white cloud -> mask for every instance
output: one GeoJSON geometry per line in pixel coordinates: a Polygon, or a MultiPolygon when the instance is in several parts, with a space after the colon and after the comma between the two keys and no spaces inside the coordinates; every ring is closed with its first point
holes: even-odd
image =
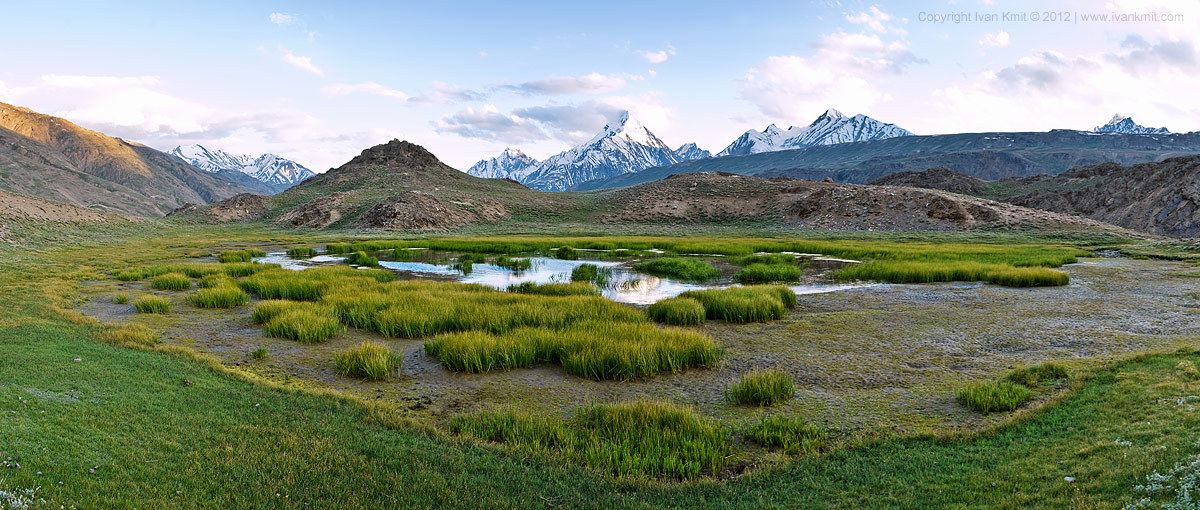
{"type": "Polygon", "coordinates": [[[445,116],[435,122],[435,128],[438,132],[456,134],[463,137],[510,143],[524,143],[552,139],[574,145],[587,141],[610,119],[619,111],[625,110],[653,131],[669,129],[675,112],[662,104],[662,92],[652,91],[644,94],[598,98],[580,103],[556,104],[518,108],[506,114],[491,104],[479,110],[470,108],[454,114],[445,116]]]}
{"type": "Polygon", "coordinates": [[[890,15],[882,11],[876,6],[871,6],[868,11],[855,14],[846,14],[846,20],[855,24],[865,24],[869,29],[878,33],[885,33],[887,29],[884,24],[891,19],[890,15]]]}
{"type": "Polygon", "coordinates": [[[269,14],[269,19],[271,23],[285,25],[291,24],[297,20],[296,16],[291,14],[282,13],[274,12],[269,14]]]}
{"type": "Polygon", "coordinates": [[[358,93],[364,93],[387,97],[403,101],[407,101],[412,97],[401,91],[389,88],[381,84],[374,82],[355,83],[354,84],[344,83],[337,83],[325,86],[319,90],[324,94],[331,97],[338,97],[358,93]]]}
{"type": "Polygon", "coordinates": [[[467,138],[476,138],[485,140],[516,144],[545,140],[549,138],[536,121],[511,114],[503,114],[493,105],[486,105],[480,109],[468,108],[462,111],[444,116],[434,123],[435,130],[441,133],[455,134],[467,138]]]}
{"type": "Polygon", "coordinates": [[[310,57],[294,55],[290,50],[283,49],[283,57],[284,61],[296,67],[319,76],[324,76],[323,71],[315,65],[310,57]]]}
{"type": "Polygon", "coordinates": [[[612,92],[623,88],[626,84],[626,79],[617,76],[592,73],[587,75],[572,77],[552,77],[529,81],[513,86],[504,87],[521,93],[554,95],[567,94],[596,94],[612,92]]]}
{"type": "Polygon", "coordinates": [[[676,55],[676,50],[674,46],[668,45],[666,49],[655,51],[638,50],[638,53],[648,62],[652,64],[660,64],[668,60],[670,56],[676,55]]]}
{"type": "Polygon", "coordinates": [[[980,45],[986,48],[1003,47],[1007,47],[1010,43],[1010,37],[1009,33],[1003,30],[1001,30],[994,34],[986,33],[984,36],[979,42],[980,45]]]}

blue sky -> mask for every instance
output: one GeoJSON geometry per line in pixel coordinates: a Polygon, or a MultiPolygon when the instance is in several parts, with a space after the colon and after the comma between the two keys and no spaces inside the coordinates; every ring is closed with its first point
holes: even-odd
{"type": "Polygon", "coordinates": [[[1091,128],[1119,111],[1144,124],[1184,131],[1200,129],[1200,75],[1195,39],[1200,32],[1200,2],[1113,1],[959,2],[442,2],[123,2],[39,2],[5,6],[6,26],[0,38],[0,100],[65,117],[84,126],[163,149],[187,142],[248,153],[276,152],[320,171],[343,163],[365,148],[395,137],[423,144],[450,164],[462,169],[511,145],[541,159],[589,138],[615,110],[626,109],[672,147],[693,141],[715,153],[747,129],[808,123],[830,106],[849,114],[863,113],[921,134],[969,131],[1091,128]],[[1082,21],[1082,15],[1159,15],[1119,21],[1082,21]],[[1032,21],[1033,13],[1069,19],[1032,21]],[[943,22],[938,14],[959,15],[943,22]]]}

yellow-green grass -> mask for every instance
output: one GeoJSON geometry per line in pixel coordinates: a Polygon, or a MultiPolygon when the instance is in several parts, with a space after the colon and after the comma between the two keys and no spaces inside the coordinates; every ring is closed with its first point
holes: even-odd
{"type": "Polygon", "coordinates": [[[269,355],[269,351],[265,348],[260,347],[254,350],[251,354],[252,359],[261,360],[266,359],[269,355]]]}
{"type": "Polygon", "coordinates": [[[346,257],[346,262],[352,265],[368,267],[377,267],[379,264],[377,258],[368,255],[364,252],[358,251],[352,253],[346,257]]]}
{"type": "Polygon", "coordinates": [[[1013,411],[1033,398],[1033,392],[1024,386],[1006,381],[973,384],[962,388],[958,393],[958,400],[966,406],[981,413],[1002,412],[1013,411]]]}
{"type": "Polygon", "coordinates": [[[169,312],[171,308],[171,304],[170,300],[164,297],[153,295],[145,295],[135,300],[133,305],[139,313],[156,314],[169,312]]]}
{"type": "Polygon", "coordinates": [[[555,453],[620,477],[658,477],[672,479],[693,479],[701,476],[719,474],[730,461],[732,447],[729,431],[717,422],[700,416],[689,408],[658,401],[638,401],[630,403],[592,405],[582,408],[568,421],[507,411],[486,411],[474,414],[457,416],[451,420],[450,430],[454,433],[472,436],[484,440],[509,444],[520,449],[555,453]]]}
{"type": "Polygon", "coordinates": [[[760,254],[746,255],[729,257],[728,260],[731,264],[744,267],[753,264],[784,265],[797,265],[797,256],[789,253],[762,253],[760,254]]]}
{"type": "Polygon", "coordinates": [[[122,292],[120,292],[113,295],[111,299],[111,303],[116,304],[128,304],[129,300],[129,294],[122,292]]]}
{"type": "Polygon", "coordinates": [[[390,350],[386,345],[378,342],[365,341],[357,347],[335,354],[335,361],[336,371],[341,375],[375,381],[387,380],[395,370],[401,366],[401,358],[390,350]]]}
{"type": "Polygon", "coordinates": [[[188,276],[178,273],[167,273],[153,278],[151,282],[151,288],[158,290],[188,290],[191,286],[191,280],[188,276]]]}
{"type": "Polygon", "coordinates": [[[159,336],[153,332],[145,325],[134,323],[130,323],[119,326],[110,326],[105,328],[97,334],[97,339],[104,342],[120,345],[143,346],[147,346],[152,345],[158,342],[159,336]]]}
{"type": "Polygon", "coordinates": [[[710,264],[702,260],[679,257],[662,257],[635,264],[633,268],[637,271],[656,276],[672,278],[688,281],[707,281],[720,275],[720,271],[710,264]]]}
{"type": "Polygon", "coordinates": [[[578,260],[578,255],[577,250],[570,246],[561,246],[554,250],[554,256],[559,259],[566,260],[578,260]]]}
{"type": "Polygon", "coordinates": [[[521,272],[529,270],[532,266],[532,261],[526,258],[515,258],[504,256],[500,256],[493,259],[492,264],[515,272],[521,272]]]}
{"type": "MultiPolygon", "coordinates": [[[[349,253],[356,251],[349,243],[339,242],[329,243],[326,246],[326,252],[330,254],[340,254],[349,253]]],[[[370,252],[375,250],[366,250],[370,252]]]]}
{"type": "Polygon", "coordinates": [[[843,281],[855,281],[860,280],[896,283],[928,283],[962,281],[983,281],[1000,285],[1016,287],[1061,286],[1069,283],[1069,277],[1066,273],[1045,267],[1016,267],[1006,264],[993,264],[967,261],[959,262],[887,261],[876,261],[852,265],[834,272],[833,277],[843,281]]]}
{"type": "Polygon", "coordinates": [[[180,273],[192,278],[201,278],[207,275],[218,274],[224,274],[234,277],[243,277],[262,271],[281,268],[278,264],[243,263],[217,264],[193,262],[190,263],[161,264],[119,271],[115,275],[118,280],[125,281],[137,281],[169,273],[180,273]]]}
{"type": "Polygon", "coordinates": [[[326,266],[298,271],[277,269],[260,272],[244,279],[239,284],[242,289],[263,299],[284,299],[314,301],[319,300],[327,290],[334,287],[351,287],[395,280],[395,275],[389,271],[377,269],[358,269],[346,266],[326,266]]]}
{"type": "Polygon", "coordinates": [[[778,285],[754,285],[756,286],[732,287],[724,289],[706,289],[681,293],[678,297],[694,299],[703,305],[708,319],[737,323],[763,322],[782,318],[787,314],[787,309],[793,307],[796,302],[795,292],[786,286],[778,285]]]}
{"type": "Polygon", "coordinates": [[[798,281],[802,272],[799,266],[793,265],[754,263],[744,267],[734,275],[734,280],[744,284],[789,283],[794,283],[798,281]]]}
{"type": "MultiPolygon", "coordinates": [[[[563,328],[580,322],[645,323],[647,317],[639,310],[595,296],[546,296],[451,288],[419,289],[407,291],[387,289],[375,295],[367,294],[339,297],[330,300],[338,310],[344,310],[346,300],[358,300],[369,307],[378,307],[371,326],[377,331],[389,337],[413,338],[443,333],[470,331],[484,331],[492,333],[502,333],[521,327],[563,328]]],[[[358,309],[359,314],[367,313],[358,309]]]]}
{"type": "Polygon", "coordinates": [[[733,403],[743,405],[770,406],[791,399],[795,392],[795,386],[791,376],[775,368],[753,370],[741,376],[738,381],[726,388],[725,394],[727,399],[733,403]]]}
{"type": "Polygon", "coordinates": [[[530,294],[553,296],[596,296],[600,295],[600,291],[593,283],[586,281],[574,281],[569,283],[554,283],[538,284],[531,282],[524,282],[520,284],[512,285],[507,288],[507,291],[511,293],[530,294]]]}
{"type": "Polygon", "coordinates": [[[311,247],[298,247],[294,248],[288,249],[286,253],[288,257],[295,258],[308,258],[316,256],[318,254],[317,250],[311,247]]]}
{"type": "Polygon", "coordinates": [[[262,257],[266,255],[265,251],[258,249],[248,249],[246,250],[234,250],[222,251],[217,254],[217,259],[219,263],[246,263],[251,262],[254,257],[262,257]]]}
{"type": "Polygon", "coordinates": [[[1033,389],[1045,384],[1059,381],[1067,378],[1068,374],[1067,369],[1058,363],[1050,362],[1042,364],[1019,368],[1010,373],[1005,379],[1010,382],[1015,383],[1033,389]]]}
{"type": "Polygon", "coordinates": [[[295,310],[310,310],[320,314],[329,313],[330,309],[327,305],[314,303],[275,299],[271,299],[258,302],[254,307],[251,314],[252,321],[258,324],[264,324],[283,313],[295,310]]]}
{"type": "Polygon", "coordinates": [[[694,299],[677,297],[665,299],[652,304],[647,309],[647,314],[649,318],[657,322],[671,325],[684,326],[700,325],[705,321],[706,311],[703,305],[694,299]]]}
{"type": "Polygon", "coordinates": [[[394,248],[391,255],[392,260],[399,261],[410,261],[414,259],[413,251],[409,249],[405,248],[394,248]]]}
{"type": "Polygon", "coordinates": [[[202,308],[232,308],[244,304],[248,299],[248,295],[242,290],[234,285],[229,284],[210,288],[202,288],[192,295],[187,297],[187,301],[194,306],[202,308]]]}
{"type": "Polygon", "coordinates": [[[791,455],[817,453],[825,444],[827,436],[824,431],[807,423],[802,418],[777,414],[763,418],[746,429],[745,434],[746,439],[772,450],[780,450],[791,455]]]}
{"type": "Polygon", "coordinates": [[[318,343],[326,340],[341,333],[344,329],[331,311],[314,308],[299,308],[285,311],[273,317],[264,324],[264,330],[269,336],[291,340],[303,343],[318,343]]]}
{"type": "Polygon", "coordinates": [[[583,264],[573,269],[571,275],[571,281],[576,282],[590,282],[601,286],[605,285],[610,281],[612,273],[612,269],[608,267],[601,267],[594,264],[583,264]]]}
{"type": "Polygon", "coordinates": [[[197,283],[199,288],[206,289],[237,284],[233,278],[226,274],[210,274],[201,277],[197,283]]]}

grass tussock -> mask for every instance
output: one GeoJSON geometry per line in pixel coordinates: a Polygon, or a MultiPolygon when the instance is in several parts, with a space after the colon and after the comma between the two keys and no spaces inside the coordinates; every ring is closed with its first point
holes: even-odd
{"type": "Polygon", "coordinates": [[[661,300],[650,305],[646,311],[650,319],[661,323],[679,326],[690,326],[703,324],[706,316],[706,311],[703,305],[694,299],[677,297],[661,300]]]}
{"type": "Polygon", "coordinates": [[[568,421],[507,411],[490,411],[454,417],[449,428],[454,433],[507,444],[522,450],[552,452],[619,477],[689,479],[720,473],[729,460],[732,450],[729,431],[715,421],[701,417],[690,408],[662,402],[640,401],[631,403],[595,405],[582,408],[568,421]]]}
{"type": "Polygon", "coordinates": [[[777,369],[757,369],[745,374],[725,391],[726,398],[733,403],[743,405],[770,406],[792,398],[795,392],[795,387],[791,376],[777,369]]]}
{"type": "Polygon", "coordinates": [[[802,273],[801,267],[794,265],[754,263],[744,267],[734,275],[735,281],[745,284],[786,283],[794,283],[798,281],[802,273]]]}
{"type": "Polygon", "coordinates": [[[808,424],[804,420],[783,415],[773,415],[762,419],[748,428],[745,433],[745,437],[751,441],[772,450],[779,450],[792,455],[817,453],[826,443],[826,434],[820,429],[808,424]]]}
{"type": "Polygon", "coordinates": [[[234,250],[222,251],[217,254],[217,261],[220,263],[247,263],[251,262],[253,258],[266,256],[266,252],[260,249],[249,249],[245,250],[234,250]]]}
{"type": "Polygon", "coordinates": [[[247,302],[248,296],[243,290],[231,284],[216,287],[200,289],[197,293],[187,297],[187,301],[194,306],[202,308],[233,308],[241,305],[247,302]]]}
{"type": "Polygon", "coordinates": [[[1019,368],[1010,373],[1005,379],[1006,381],[1021,385],[1032,389],[1048,383],[1052,383],[1067,378],[1068,374],[1066,368],[1059,364],[1050,362],[1037,365],[1019,368]]]}
{"type": "Polygon", "coordinates": [[[111,298],[111,304],[128,304],[129,300],[129,294],[122,292],[114,294],[111,298]]]}
{"type": "Polygon", "coordinates": [[[351,244],[342,242],[335,242],[326,244],[326,252],[330,254],[344,254],[356,251],[351,244]]]}
{"type": "Polygon", "coordinates": [[[401,364],[401,358],[382,343],[366,341],[354,348],[335,354],[336,371],[341,375],[375,381],[387,380],[391,375],[401,364]]]}
{"type": "Polygon", "coordinates": [[[612,269],[608,267],[603,267],[592,264],[583,264],[572,269],[571,278],[571,282],[590,282],[600,286],[606,285],[611,280],[612,274],[612,269]]]}
{"type": "Polygon", "coordinates": [[[327,266],[297,271],[291,271],[279,269],[261,272],[246,278],[239,283],[242,289],[263,299],[285,299],[305,301],[317,301],[331,288],[340,288],[369,286],[376,283],[395,281],[395,275],[389,271],[376,269],[357,269],[347,266],[327,266]]]}
{"type": "Polygon", "coordinates": [[[1017,287],[1061,286],[1069,284],[1069,277],[1066,273],[1045,267],[1014,267],[1009,265],[974,262],[877,261],[852,265],[834,272],[835,279],[846,281],[864,280],[897,283],[931,283],[961,281],[982,281],[1005,286],[1017,287]]]}
{"type": "Polygon", "coordinates": [[[526,258],[512,258],[504,256],[493,258],[493,265],[518,273],[526,271],[532,268],[532,261],[526,258]]]}
{"type": "Polygon", "coordinates": [[[778,285],[761,285],[759,286],[733,287],[722,289],[709,289],[684,292],[678,297],[694,299],[704,305],[707,319],[720,320],[736,323],[762,322],[784,318],[788,309],[796,304],[796,295],[789,287],[778,285]]]}
{"type": "Polygon", "coordinates": [[[233,278],[226,274],[210,274],[200,278],[197,284],[199,288],[206,289],[214,288],[223,286],[236,285],[236,282],[233,278]]]}
{"type": "Polygon", "coordinates": [[[269,336],[291,340],[303,343],[317,343],[322,342],[342,332],[344,328],[330,311],[313,308],[299,308],[285,311],[273,317],[264,324],[264,330],[269,336]]]}
{"type": "Polygon", "coordinates": [[[522,282],[524,283],[508,286],[507,291],[512,293],[531,294],[550,296],[599,296],[600,292],[598,288],[589,282],[554,283],[538,284],[531,282],[522,282]]]}
{"type": "Polygon", "coordinates": [[[132,346],[148,346],[156,344],[159,340],[159,336],[151,331],[149,328],[141,324],[130,323],[120,326],[111,326],[104,329],[97,335],[97,339],[103,342],[119,345],[132,346]]]}
{"type": "Polygon", "coordinates": [[[394,248],[391,255],[392,260],[397,261],[412,261],[414,257],[413,251],[405,248],[394,248]]]}
{"type": "Polygon", "coordinates": [[[671,278],[687,281],[705,281],[710,280],[720,275],[720,271],[705,261],[680,257],[657,258],[636,264],[632,267],[637,271],[656,276],[671,278]]]}
{"type": "Polygon", "coordinates": [[[215,264],[207,263],[176,263],[155,265],[120,271],[115,274],[117,279],[123,281],[138,281],[170,273],[178,273],[183,274],[190,278],[201,278],[208,275],[223,274],[233,277],[244,277],[263,271],[280,268],[279,264],[241,263],[215,264]]]}
{"type": "Polygon", "coordinates": [[[797,265],[797,256],[789,253],[760,253],[756,254],[731,257],[728,260],[731,264],[744,267],[754,264],[781,265],[797,265]]]}
{"type": "Polygon", "coordinates": [[[266,359],[269,355],[269,351],[265,348],[260,347],[256,349],[251,353],[251,357],[256,360],[261,360],[266,359]]]}
{"type": "Polygon", "coordinates": [[[151,288],[158,290],[171,290],[175,291],[182,290],[188,290],[191,286],[191,279],[185,275],[177,273],[169,273],[154,277],[151,282],[151,288]]]}
{"type": "Polygon", "coordinates": [[[1005,381],[974,384],[963,388],[958,393],[958,400],[971,409],[983,413],[1013,411],[1033,398],[1033,393],[1025,386],[1005,381]]]}
{"type": "Polygon", "coordinates": [[[169,312],[171,308],[171,304],[170,300],[164,297],[153,295],[148,295],[137,298],[133,304],[136,310],[140,313],[145,313],[152,314],[169,312]]]}
{"type": "Polygon", "coordinates": [[[289,258],[309,258],[319,255],[316,249],[309,247],[297,247],[295,248],[288,249],[286,253],[289,258]]]}
{"type": "Polygon", "coordinates": [[[364,252],[360,251],[356,251],[346,257],[346,262],[351,265],[367,267],[375,267],[379,266],[379,262],[377,258],[368,255],[364,252]]]}
{"type": "Polygon", "coordinates": [[[563,260],[578,260],[578,255],[577,250],[572,247],[568,246],[561,246],[554,251],[554,257],[563,260]]]}

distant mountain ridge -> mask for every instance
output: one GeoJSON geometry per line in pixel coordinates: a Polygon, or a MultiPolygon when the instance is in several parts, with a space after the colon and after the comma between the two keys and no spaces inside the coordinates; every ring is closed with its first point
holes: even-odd
{"type": "Polygon", "coordinates": [[[220,150],[211,150],[201,145],[176,146],[169,153],[193,166],[210,173],[225,171],[233,171],[242,173],[266,185],[271,193],[277,193],[316,175],[313,171],[291,160],[269,153],[258,156],[242,154],[233,154],[220,150]]]}
{"type": "Polygon", "coordinates": [[[1115,114],[1109,122],[1104,125],[1095,127],[1092,131],[1096,133],[1142,134],[1161,134],[1165,135],[1171,132],[1164,127],[1156,128],[1151,128],[1142,126],[1133,121],[1130,117],[1115,114]]]}
{"type": "Polygon", "coordinates": [[[518,149],[507,148],[497,157],[479,161],[465,172],[476,177],[491,178],[510,178],[514,180],[521,181],[536,168],[538,161],[526,155],[518,149]]]}
{"type": "Polygon", "coordinates": [[[760,153],[827,145],[874,140],[914,135],[912,133],[893,124],[885,123],[861,114],[849,118],[831,107],[809,125],[804,128],[793,126],[783,130],[772,124],[761,132],[752,130],[746,132],[724,149],[718,153],[716,157],[756,154],[760,153]]]}

